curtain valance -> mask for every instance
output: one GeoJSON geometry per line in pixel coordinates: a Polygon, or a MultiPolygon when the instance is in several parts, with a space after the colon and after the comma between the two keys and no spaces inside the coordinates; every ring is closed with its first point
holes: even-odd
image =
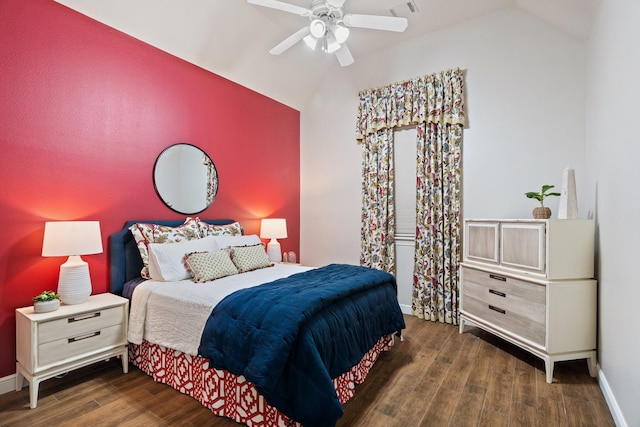
{"type": "Polygon", "coordinates": [[[368,135],[383,129],[423,123],[458,124],[465,126],[464,97],[464,70],[454,69],[423,76],[377,88],[365,90],[359,93],[359,100],[356,129],[356,139],[360,142],[368,135]]]}

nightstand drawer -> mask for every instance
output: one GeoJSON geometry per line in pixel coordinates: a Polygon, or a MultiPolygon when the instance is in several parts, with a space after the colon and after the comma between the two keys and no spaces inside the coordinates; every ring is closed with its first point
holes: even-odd
{"type": "Polygon", "coordinates": [[[103,349],[118,345],[123,345],[124,338],[123,324],[85,332],[76,335],[40,344],[38,348],[38,356],[39,354],[38,366],[44,366],[53,363],[57,363],[75,356],[83,356],[97,350],[103,349]]]}
{"type": "Polygon", "coordinates": [[[40,323],[38,330],[38,339],[40,344],[61,340],[61,339],[74,337],[99,330],[111,326],[120,325],[123,321],[123,306],[86,312],[67,317],[40,323]]]}

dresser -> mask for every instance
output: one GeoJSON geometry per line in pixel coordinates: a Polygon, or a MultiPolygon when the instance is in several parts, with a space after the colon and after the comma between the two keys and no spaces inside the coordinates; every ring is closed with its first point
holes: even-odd
{"type": "Polygon", "coordinates": [[[594,222],[590,220],[510,220],[466,219],[464,225],[464,257],[462,265],[460,309],[460,333],[464,333],[465,326],[471,323],[516,345],[545,360],[546,382],[552,383],[555,361],[586,359],[591,376],[596,376],[596,338],[597,282],[593,280],[594,266],[594,222]]]}
{"type": "Polygon", "coordinates": [[[127,333],[128,311],[128,300],[111,293],[91,295],[85,303],[74,305],[63,305],[56,311],[44,313],[35,313],[32,306],[16,309],[16,391],[21,390],[25,377],[28,381],[30,390],[30,407],[34,409],[37,405],[39,383],[45,380],[81,367],[116,356],[120,356],[124,373],[128,373],[127,333]]]}

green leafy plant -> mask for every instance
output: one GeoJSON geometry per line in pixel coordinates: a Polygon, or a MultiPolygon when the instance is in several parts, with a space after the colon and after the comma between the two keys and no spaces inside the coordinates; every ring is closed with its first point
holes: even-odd
{"type": "Polygon", "coordinates": [[[60,298],[59,295],[52,291],[43,291],[42,293],[32,298],[34,302],[42,302],[54,300],[60,298]]]}
{"type": "Polygon", "coordinates": [[[545,207],[544,204],[544,198],[551,196],[560,196],[561,194],[557,192],[548,193],[548,191],[555,187],[553,185],[542,185],[541,192],[529,192],[525,193],[525,197],[537,200],[540,202],[541,207],[545,207]]]}

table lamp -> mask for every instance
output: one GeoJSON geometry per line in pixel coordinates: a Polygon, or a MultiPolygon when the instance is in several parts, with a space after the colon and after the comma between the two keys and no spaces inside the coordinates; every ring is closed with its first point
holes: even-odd
{"type": "Polygon", "coordinates": [[[276,262],[282,262],[282,255],[280,243],[276,240],[279,238],[287,238],[287,233],[286,220],[281,218],[270,218],[268,219],[262,219],[261,224],[260,237],[264,239],[271,239],[267,246],[267,253],[271,261],[276,262]]]}
{"type": "Polygon", "coordinates": [[[42,256],[48,257],[55,256],[69,256],[67,260],[60,268],[57,293],[64,304],[80,304],[87,300],[92,291],[88,264],[82,259],[80,255],[98,254],[103,252],[99,221],[57,221],[55,222],[46,222],[43,241],[42,256]]]}

